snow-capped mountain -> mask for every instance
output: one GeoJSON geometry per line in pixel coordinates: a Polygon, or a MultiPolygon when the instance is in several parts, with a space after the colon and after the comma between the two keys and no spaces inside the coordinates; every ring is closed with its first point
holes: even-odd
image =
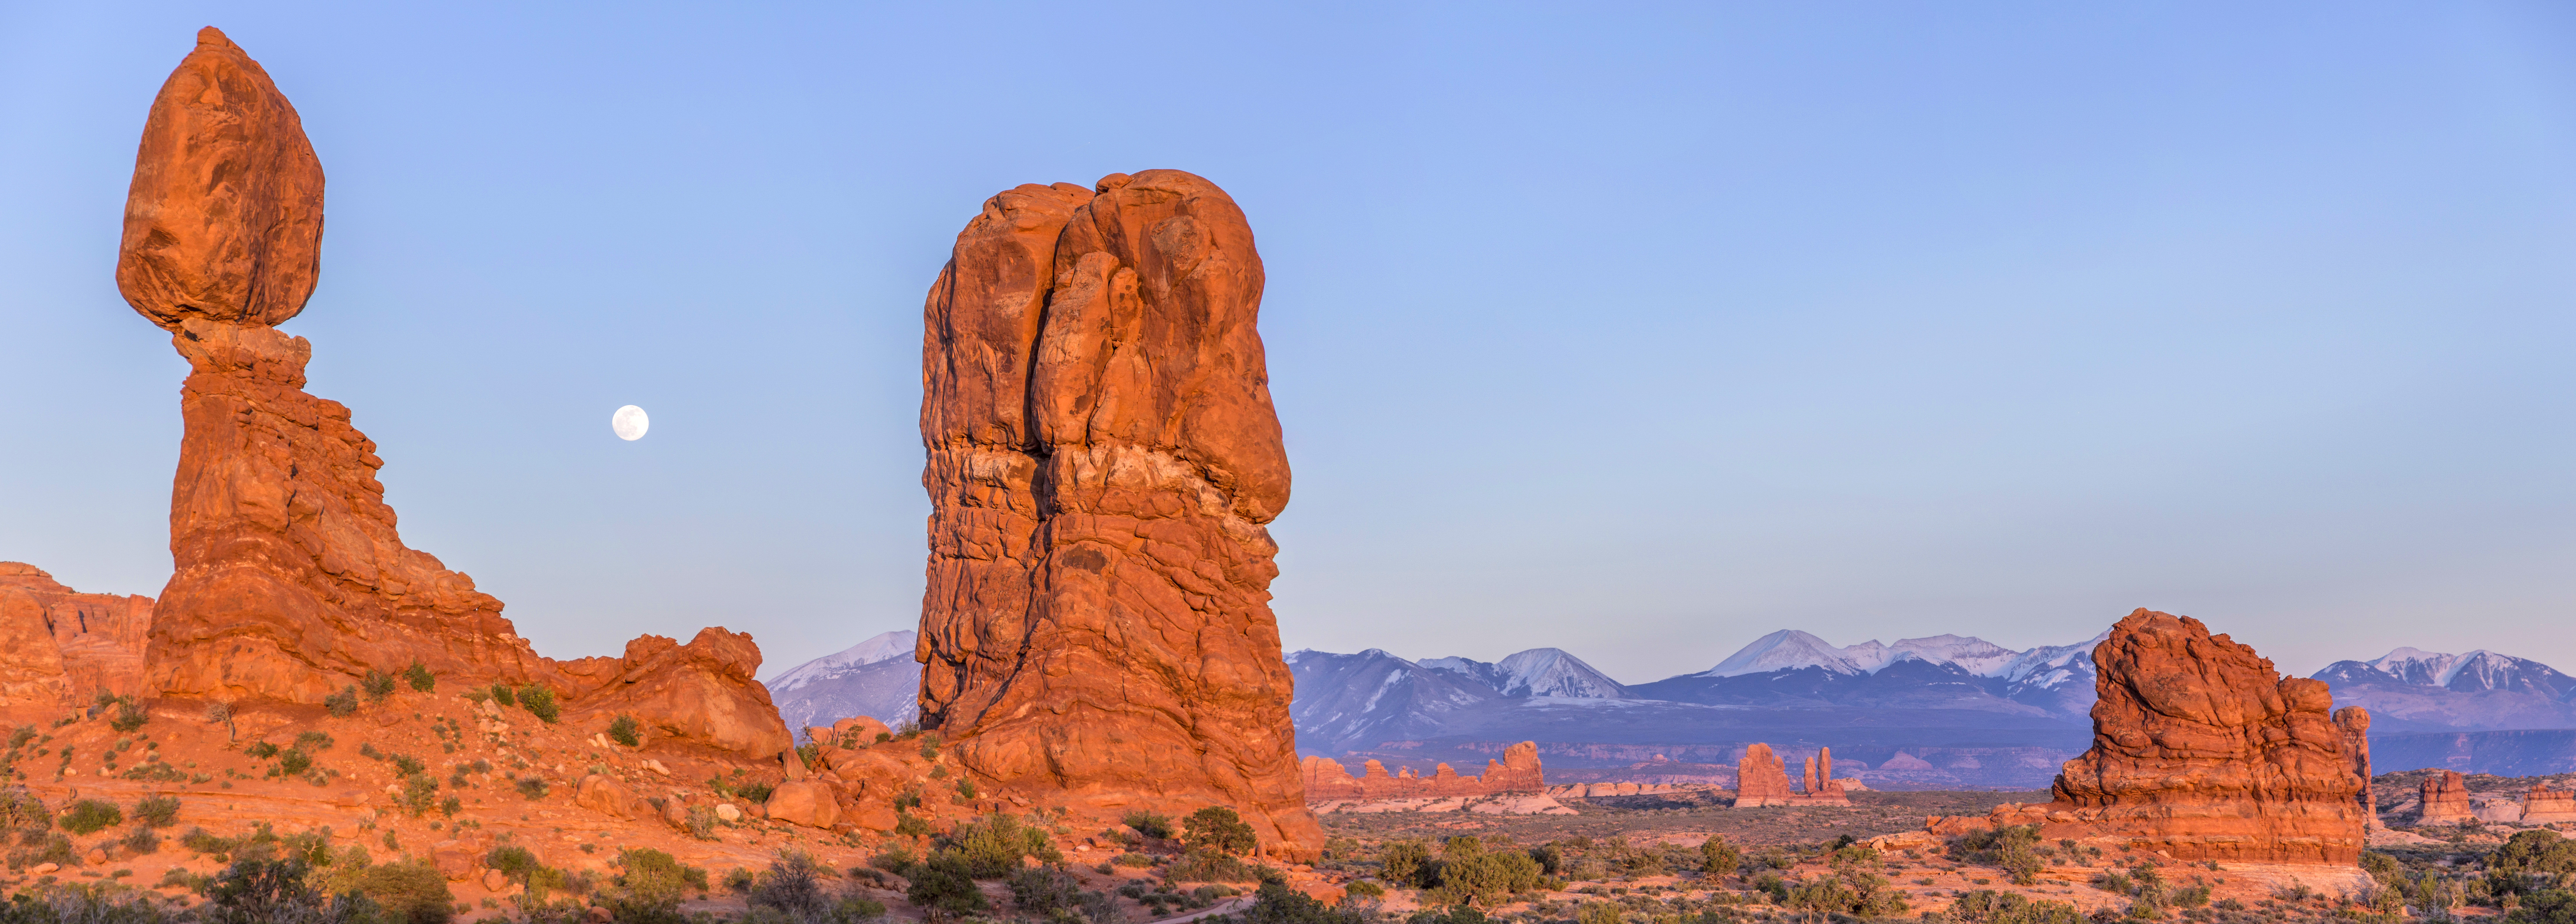
{"type": "Polygon", "coordinates": [[[2089,661],[2090,649],[2108,635],[2107,631],[2080,645],[2035,648],[2029,651],[2015,651],[1978,638],[1949,634],[1900,640],[1891,645],[1872,640],[1839,649],[1809,632],[1782,629],[1757,639],[1707,671],[1694,676],[1721,678],[1813,667],[1841,675],[1875,673],[1899,661],[1910,659],[1955,666],[1973,676],[2019,679],[2040,661],[2056,660],[2061,668],[2072,661],[2065,655],[2078,652],[2089,661]]]}
{"type": "Polygon", "coordinates": [[[843,651],[811,660],[779,674],[764,683],[789,728],[798,732],[810,725],[828,725],[840,719],[864,714],[893,726],[917,719],[921,666],[913,660],[916,632],[904,630],[882,633],[843,651]]]}
{"type": "Polygon", "coordinates": [[[1638,696],[1706,704],[1798,708],[1831,706],[1962,709],[2081,720],[2094,701],[2092,650],[2108,634],[2078,644],[2015,651],[1978,638],[1949,634],[1897,640],[1893,645],[1872,640],[1841,648],[1802,630],[1780,630],[1757,639],[1708,670],[1629,687],[1638,696]]]}
{"type": "Polygon", "coordinates": [[[1416,663],[1421,667],[1448,671],[1478,680],[1505,697],[1544,696],[1609,699],[1630,698],[1632,694],[1622,685],[1560,648],[1539,648],[1511,654],[1498,663],[1487,663],[1459,657],[1429,658],[1416,663]]]}
{"type": "Polygon", "coordinates": [[[2374,731],[2496,730],[2576,727],[2576,678],[2538,662],[2482,650],[2455,655],[2401,647],[2376,660],[2335,662],[2311,676],[2328,682],[2339,705],[2361,705],[2371,711],[2374,731]]]}
{"type": "Polygon", "coordinates": [[[1339,754],[1354,748],[1374,746],[1385,741],[1434,736],[1450,728],[1464,712],[1505,697],[1477,670],[1494,666],[1463,659],[1438,659],[1438,668],[1407,660],[1378,649],[1370,649],[1352,655],[1302,650],[1285,656],[1296,684],[1290,712],[1301,750],[1311,753],[1339,754]]]}

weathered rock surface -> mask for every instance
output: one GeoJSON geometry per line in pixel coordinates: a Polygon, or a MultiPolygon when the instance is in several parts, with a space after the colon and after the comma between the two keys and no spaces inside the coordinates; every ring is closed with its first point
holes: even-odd
{"type": "Polygon", "coordinates": [[[2177,860],[2332,866],[2355,875],[2364,837],[2363,780],[2345,750],[2343,730],[2327,715],[2332,702],[2323,681],[2281,677],[2267,658],[2190,618],[2139,609],[2120,621],[2093,654],[2098,668],[2094,747],[2064,766],[2049,804],[1999,806],[1987,819],[1932,819],[1936,833],[1970,824],[2041,824],[2044,839],[2069,838],[2162,852],[2177,860]]]}
{"type": "Polygon", "coordinates": [[[2444,824],[2472,820],[2475,815],[2465,777],[2455,771],[2445,769],[2437,771],[2422,781],[2418,824],[2444,824]]]}
{"type": "Polygon", "coordinates": [[[2576,791],[2552,789],[2547,780],[2533,784],[2525,795],[2520,822],[2527,824],[2546,824],[2562,822],[2576,822],[2576,791]]]}
{"type": "Polygon", "coordinates": [[[1802,789],[1793,791],[1785,772],[1785,763],[1766,742],[1750,745],[1738,764],[1736,805],[1740,807],[1787,805],[1812,806],[1827,805],[1846,806],[1850,804],[1842,782],[1832,777],[1832,756],[1829,748],[1821,748],[1817,756],[1804,760],[1802,789]]]}
{"type": "Polygon", "coordinates": [[[595,773],[586,775],[578,783],[575,801],[577,805],[619,819],[635,818],[637,801],[632,791],[624,784],[611,777],[595,773]]]}
{"type": "Polygon", "coordinates": [[[2335,711],[2331,716],[2341,735],[2343,749],[2352,771],[2363,783],[2358,796],[2364,821],[2367,826],[2376,827],[2380,825],[2374,791],[2369,782],[2373,776],[2367,731],[2371,723],[2371,716],[2364,707],[2348,706],[2335,711]]]}
{"type": "Polygon", "coordinates": [[[141,691],[143,652],[156,601],[142,595],[82,594],[54,580],[49,573],[25,563],[0,562],[0,704],[35,706],[82,705],[99,690],[127,696],[141,691]]]}
{"type": "Polygon", "coordinates": [[[296,316],[316,286],[323,219],[323,173],[295,111],[260,66],[216,28],[200,30],[197,45],[165,82],[153,104],[141,140],[126,209],[117,281],[130,304],[156,324],[175,333],[186,318],[270,327],[296,316]]]}
{"type": "Polygon", "coordinates": [[[173,574],[153,612],[142,658],[145,688],[164,696],[313,704],[359,683],[371,670],[393,675],[418,662],[445,682],[541,684],[557,691],[569,716],[627,711],[666,734],[710,747],[774,758],[792,744],[764,689],[750,679],[760,657],[748,637],[710,629],[686,647],[651,635],[630,645],[625,658],[592,658],[561,664],[537,656],[471,578],[402,543],[375,472],[384,464],[344,406],[303,392],[310,342],[269,327],[300,312],[316,278],[323,201],[321,171],[291,106],[243,50],[210,28],[156,97],[138,154],[118,272],[119,288],[136,311],[174,334],[172,343],[192,367],[181,393],[184,435],[171,499],[173,574]]]}
{"type": "Polygon", "coordinates": [[[1409,767],[1391,775],[1379,760],[1368,760],[1361,775],[1355,777],[1338,761],[1318,756],[1305,758],[1299,766],[1306,798],[1313,802],[1331,799],[1395,799],[1519,794],[1532,795],[1545,793],[1544,771],[1534,742],[1524,742],[1509,747],[1501,760],[1490,760],[1480,776],[1460,776],[1446,763],[1438,763],[1430,776],[1417,776],[1409,767]]]}
{"type": "Polygon", "coordinates": [[[1238,808],[1266,843],[1305,853],[1320,848],[1323,833],[1303,804],[1288,708],[1291,683],[1268,602],[1275,546],[1264,527],[1287,504],[1290,480],[1255,324],[1264,277],[1248,223],[1222,189],[1185,171],[1159,170],[1106,177],[1093,187],[1024,185],[994,196],[961,234],[925,305],[923,436],[928,456],[923,479],[934,505],[919,647],[922,725],[943,732],[971,773],[1008,789],[1063,796],[1099,809],[1148,804],[1178,812],[1215,803],[1238,808]]]}
{"type": "Polygon", "coordinates": [[[819,782],[791,782],[778,785],[764,807],[768,818],[812,828],[829,828],[839,821],[839,801],[830,784],[819,782]]]}

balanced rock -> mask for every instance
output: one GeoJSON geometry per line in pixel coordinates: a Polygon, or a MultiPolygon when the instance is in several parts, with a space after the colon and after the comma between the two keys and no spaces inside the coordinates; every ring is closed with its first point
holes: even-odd
{"type": "Polygon", "coordinates": [[[1265,276],[1242,211],[1217,185],[1176,169],[1109,175],[1093,187],[1024,185],[995,195],[961,233],[925,304],[923,432],[931,550],[919,637],[921,726],[941,731],[972,775],[1038,798],[1066,798],[1105,811],[1132,805],[1184,813],[1211,803],[1238,809],[1264,842],[1300,855],[1320,848],[1323,833],[1303,803],[1289,707],[1291,682],[1268,601],[1276,547],[1265,527],[1289,501],[1290,476],[1255,325],[1265,276]]]}
{"type": "Polygon", "coordinates": [[[471,578],[402,543],[376,471],[385,464],[344,406],[303,392],[311,343],[271,328],[301,311],[317,279],[323,203],[322,172],[292,107],[254,60],[210,27],[156,97],[138,152],[117,273],[120,290],[134,310],[166,330],[192,369],[180,392],[184,432],[171,499],[173,574],[154,608],[141,660],[144,690],[157,695],[245,702],[321,703],[377,672],[393,675],[419,663],[442,682],[540,684],[556,691],[568,715],[627,711],[675,738],[772,759],[793,745],[764,688],[751,679],[760,655],[748,637],[711,628],[687,646],[650,635],[628,646],[627,656],[560,663],[539,657],[471,578]]]}
{"type": "Polygon", "coordinates": [[[1932,819],[1934,833],[1951,833],[1968,826],[2040,824],[2044,840],[2074,839],[2162,854],[2183,862],[2218,861],[2323,867],[2308,882],[2366,882],[2357,866],[2366,822],[2360,791],[2366,784],[2345,749],[2343,732],[2328,715],[2332,700],[2323,681],[2282,677],[2267,658],[2190,618],[2139,609],[2120,621],[2093,653],[2098,668],[2093,747],[2065,765],[2055,784],[2052,804],[1999,806],[1986,819],[1932,819]]]}
{"type": "Polygon", "coordinates": [[[2421,782],[2419,824],[2446,824],[2473,820],[2475,815],[2465,777],[2458,772],[2445,769],[2435,771],[2421,782]]]}
{"type": "Polygon", "coordinates": [[[61,584],[40,568],[18,562],[0,562],[0,704],[52,707],[84,704],[99,690],[125,696],[141,692],[144,648],[154,609],[154,598],[137,595],[84,594],[61,584]]]}

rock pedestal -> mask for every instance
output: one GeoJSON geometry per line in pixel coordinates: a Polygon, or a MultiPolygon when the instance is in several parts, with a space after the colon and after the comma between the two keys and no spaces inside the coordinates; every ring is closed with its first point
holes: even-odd
{"type": "Polygon", "coordinates": [[[369,672],[397,674],[418,663],[452,689],[494,682],[543,685],[559,693],[567,717],[630,711],[656,734],[770,758],[793,746],[764,689],[750,678],[760,656],[748,637],[711,629],[686,646],[650,635],[629,645],[626,657],[556,662],[539,657],[470,577],[403,543],[376,472],[385,464],[344,406],[303,392],[311,343],[272,328],[300,313],[317,282],[324,177],[294,110],[255,61],[211,27],[160,90],[147,119],[128,200],[116,280],[130,306],[165,331],[192,369],[180,392],[184,434],[171,498],[172,576],[155,607],[142,657],[143,686],[157,695],[253,703],[317,704],[360,683],[369,672]]]}
{"type": "Polygon", "coordinates": [[[2366,826],[2380,827],[2374,792],[2370,784],[2373,775],[2367,733],[2371,719],[2365,708],[2357,706],[2350,706],[2336,710],[2331,717],[2340,732],[2345,754],[2355,775],[2362,781],[2359,798],[2366,826]]]}
{"type": "Polygon", "coordinates": [[[2454,771],[2439,769],[2420,783],[2420,806],[2418,824],[2446,824],[2474,820],[2476,816],[2464,776],[2454,771]]]}
{"type": "Polygon", "coordinates": [[[1792,791],[1785,773],[1785,763],[1766,742],[1750,745],[1738,766],[1738,795],[1735,804],[1740,807],[1781,806],[1850,805],[1843,783],[1832,778],[1832,758],[1829,748],[1820,748],[1818,756],[1804,760],[1802,790],[1792,791]]]}
{"type": "Polygon", "coordinates": [[[961,765],[1005,790],[1107,810],[1139,805],[1179,813],[1213,803],[1237,808],[1264,841],[1297,853],[1319,849],[1323,833],[1304,806],[1289,714],[1290,679],[1268,602],[1276,548],[1265,528],[1288,501],[1290,480],[1256,326],[1264,271],[1242,212],[1214,183],[1178,170],[1109,175],[1092,187],[1024,185],[994,196],[962,232],[925,305],[923,436],[931,550],[917,656],[924,664],[920,722],[952,742],[961,765]]]}

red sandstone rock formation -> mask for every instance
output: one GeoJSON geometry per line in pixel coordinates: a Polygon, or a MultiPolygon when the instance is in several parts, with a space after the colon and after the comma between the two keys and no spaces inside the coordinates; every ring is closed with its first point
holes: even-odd
{"type": "Polygon", "coordinates": [[[1105,177],[1094,187],[1024,185],[994,196],[962,232],[925,305],[923,436],[928,456],[923,479],[934,505],[920,639],[922,725],[947,735],[965,769],[1008,790],[1067,796],[1096,808],[1225,804],[1240,810],[1265,841],[1301,853],[1321,846],[1322,832],[1303,805],[1288,709],[1291,680],[1267,603],[1275,546],[1264,527],[1289,500],[1289,475],[1255,324],[1264,277],[1248,224],[1222,189],[1187,172],[1159,170],[1105,177]]]}
{"type": "Polygon", "coordinates": [[[0,562],[0,707],[82,705],[99,690],[125,696],[140,692],[145,638],[153,617],[153,597],[79,593],[57,582],[43,570],[18,562],[0,562]]]}
{"type": "Polygon", "coordinates": [[[1819,756],[1804,761],[1802,790],[1791,791],[1784,762],[1766,743],[1755,743],[1748,748],[1738,767],[1736,805],[1740,807],[1850,805],[1842,783],[1831,776],[1832,759],[1829,748],[1820,748],[1819,756]]]}
{"type": "Polygon", "coordinates": [[[2527,824],[2545,824],[2561,822],[2576,822],[2576,791],[2552,789],[2547,780],[2541,780],[2528,790],[2525,797],[2521,822],[2527,824]]]}
{"type": "Polygon", "coordinates": [[[2446,824],[2472,820],[2476,817],[2464,776],[2454,771],[2440,770],[2422,780],[2419,824],[2446,824]]]}
{"type": "Polygon", "coordinates": [[[2174,859],[2333,866],[2356,875],[2365,819],[2354,761],[2344,750],[2343,733],[2328,716],[2331,700],[2324,682],[2280,676],[2266,658],[2193,619],[2139,609],[2119,622],[2093,655],[2099,668],[2094,747],[2064,766],[2051,804],[1999,806],[1988,818],[1932,819],[1931,829],[1940,834],[1975,825],[2041,824],[2044,839],[2076,838],[2163,852],[2174,859]]]}
{"type": "Polygon", "coordinates": [[[1409,768],[1390,776],[1380,761],[1367,760],[1363,775],[1354,778],[1340,762],[1319,756],[1305,758],[1299,766],[1306,799],[1313,801],[1332,799],[1381,799],[1443,797],[1469,797],[1511,794],[1538,794],[1545,791],[1544,772],[1534,741],[1526,741],[1508,747],[1502,760],[1490,760],[1481,776],[1459,776],[1447,763],[1439,763],[1430,777],[1415,776],[1409,768]]]}
{"type": "Polygon", "coordinates": [[[670,736],[753,755],[776,756],[792,744],[764,689],[750,678],[760,656],[747,637],[710,629],[686,647],[651,635],[630,645],[625,658],[592,658],[561,664],[538,657],[470,578],[403,544],[375,473],[383,464],[344,406],[302,392],[311,344],[270,327],[299,313],[317,278],[324,179],[294,111],[256,63],[218,31],[209,27],[155,99],[138,153],[118,269],[119,288],[136,311],[168,331],[192,370],[182,389],[183,437],[171,511],[174,572],[156,608],[143,658],[147,689],[170,696],[312,704],[357,683],[370,671],[399,672],[416,662],[449,681],[540,683],[562,692],[567,715],[626,710],[670,736]]]}
{"type": "Polygon", "coordinates": [[[2335,711],[2331,717],[2341,734],[2343,748],[2353,772],[2360,781],[2359,800],[2366,826],[2380,827],[2374,793],[2370,783],[2373,774],[2367,733],[2371,718],[2364,707],[2350,706],[2335,711]]]}

